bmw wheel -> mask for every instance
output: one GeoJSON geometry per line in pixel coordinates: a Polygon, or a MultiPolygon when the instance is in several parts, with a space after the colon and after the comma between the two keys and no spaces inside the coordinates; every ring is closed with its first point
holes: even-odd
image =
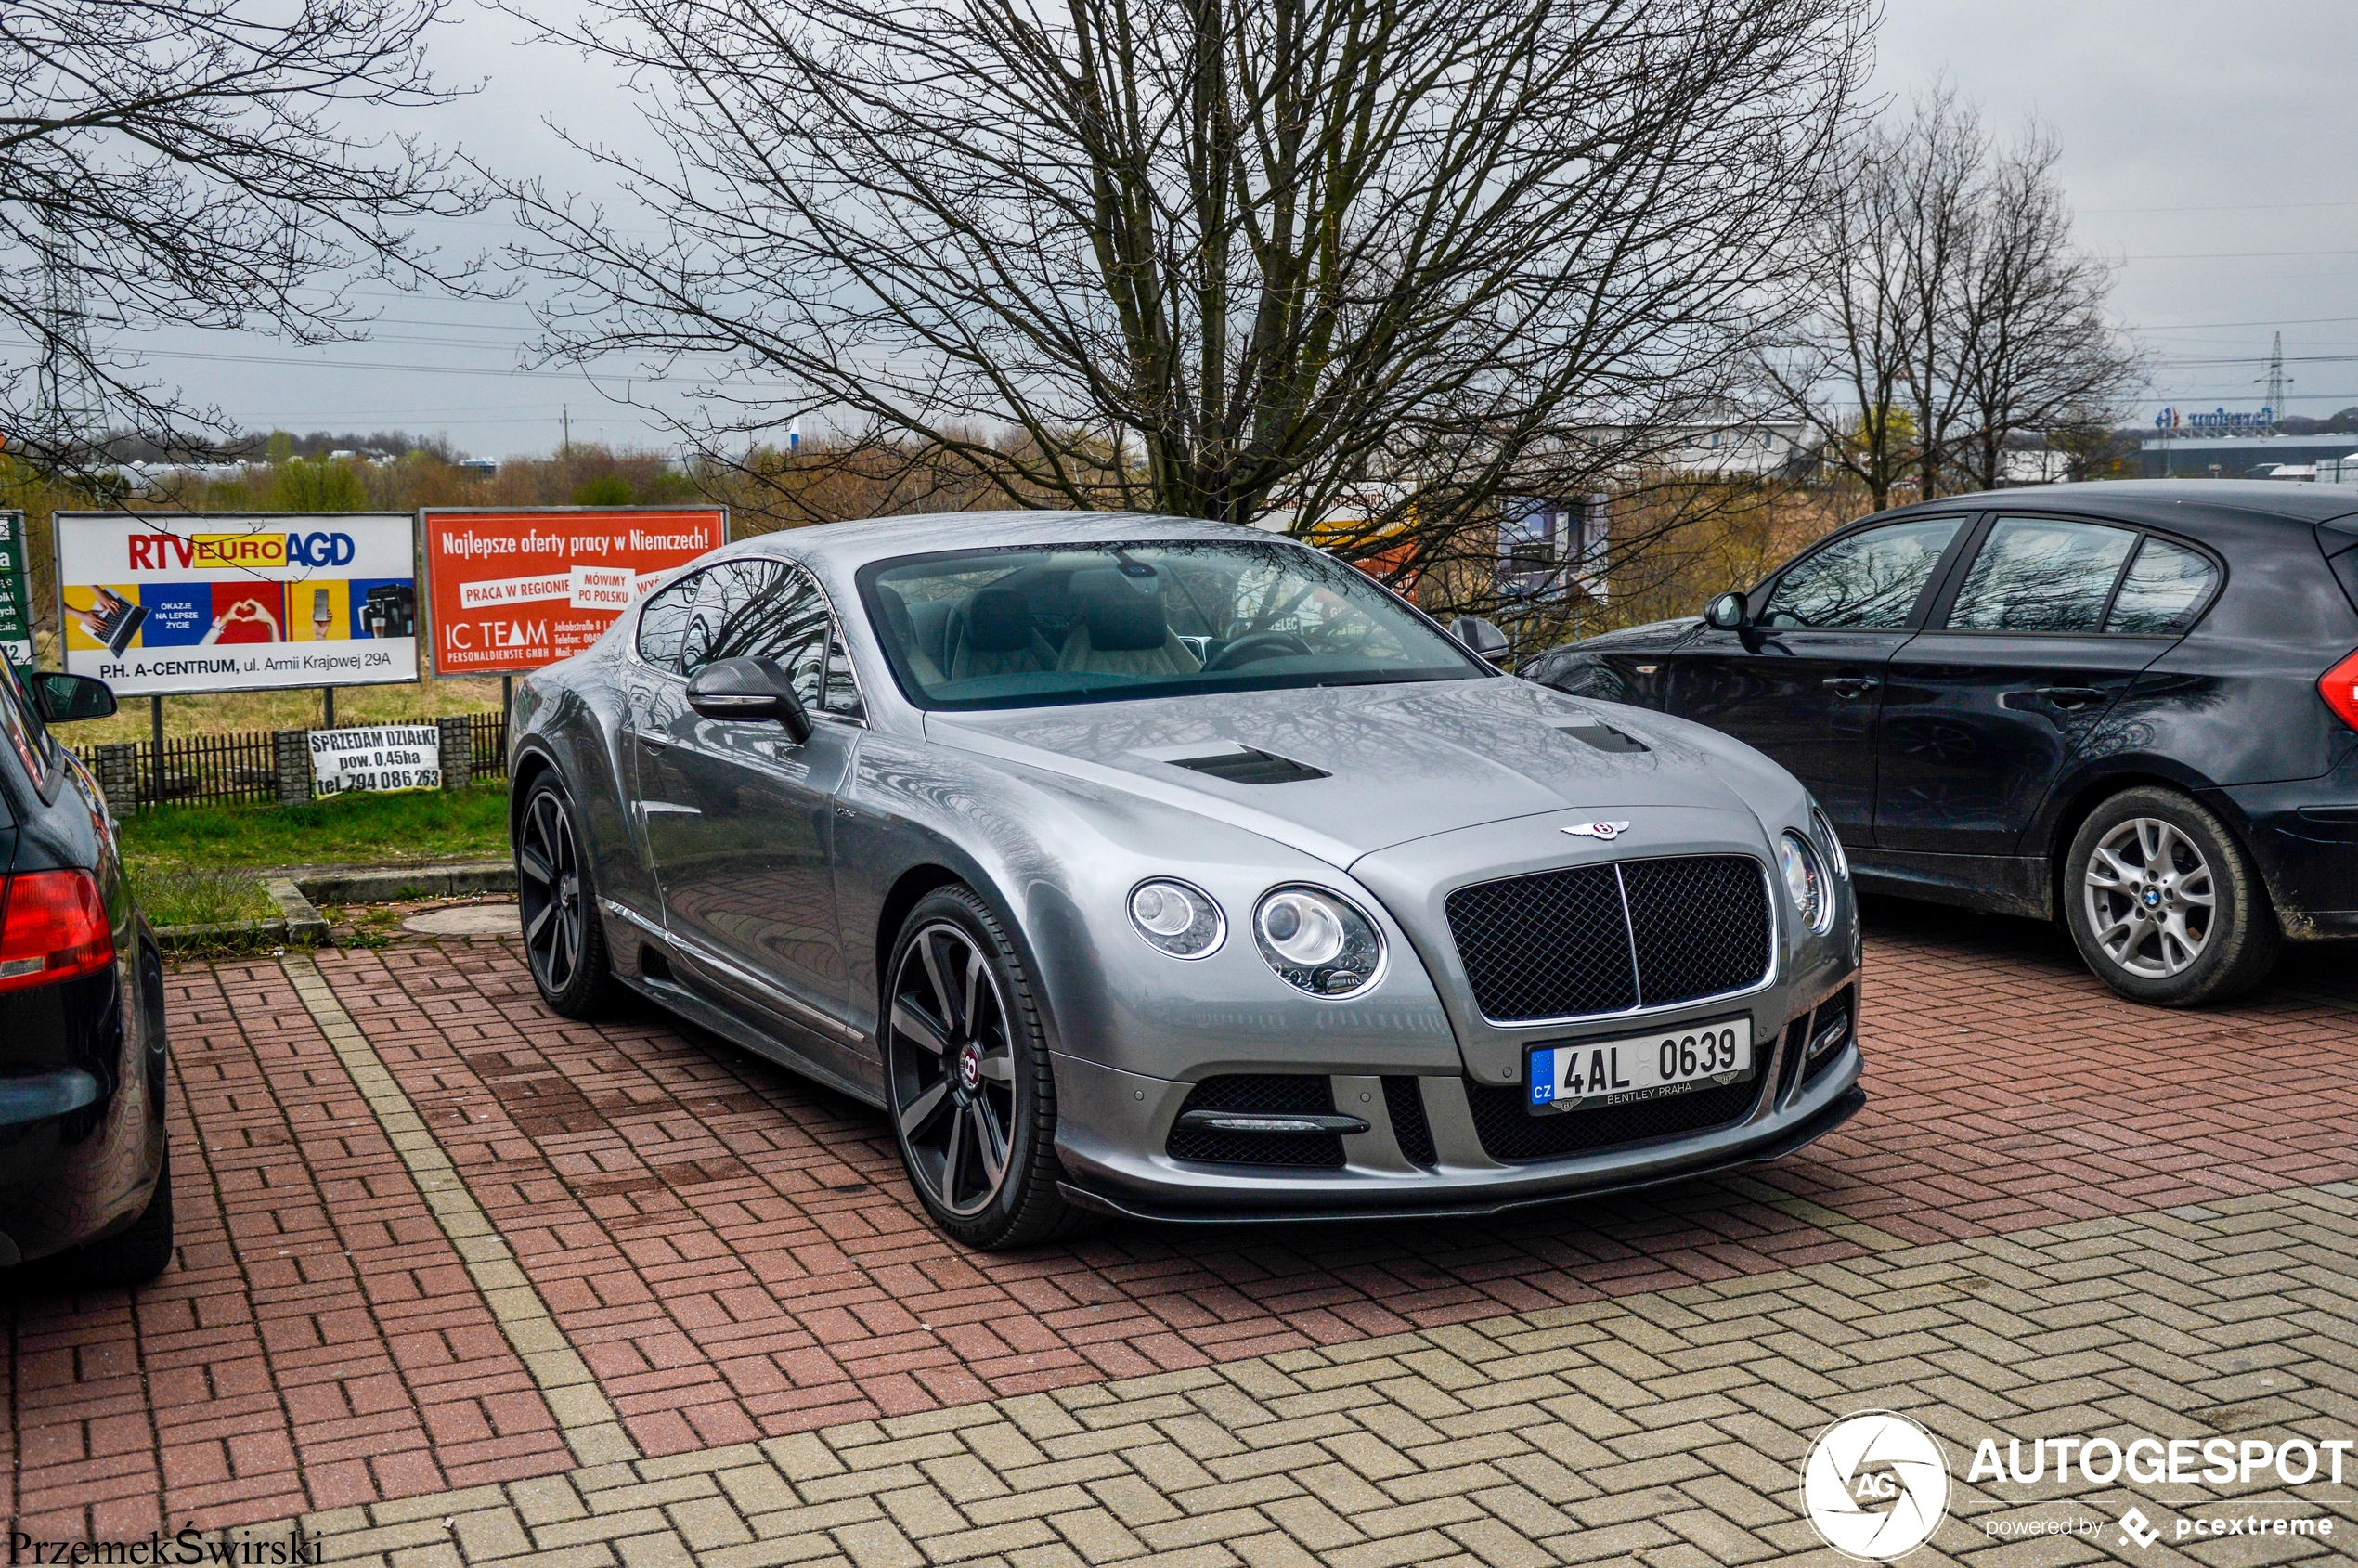
{"type": "Polygon", "coordinates": [[[990,908],[968,888],[952,885],[926,896],[904,921],[888,971],[884,1051],[889,1112],[908,1175],[928,1214],[951,1237],[982,1249],[1014,1249],[1073,1232],[1085,1216],[1064,1202],[1057,1189],[1055,1090],[1045,1043],[1022,963],[990,908]]]}
{"type": "Polygon", "coordinates": [[[612,1000],[614,985],[592,876],[571,801],[555,774],[542,774],[532,785],[514,832],[520,915],[529,969],[544,1002],[561,1016],[583,1020],[601,1016],[612,1000]]]}
{"type": "Polygon", "coordinates": [[[2263,979],[2275,961],[2280,939],[2268,897],[2247,856],[2218,818],[2192,799],[2169,789],[2141,786],[2108,798],[2081,824],[2067,856],[2064,888],[2067,926],[2083,957],[2098,977],[2125,997],[2158,1005],[2193,1006],[2226,1000],[2263,979]]]}

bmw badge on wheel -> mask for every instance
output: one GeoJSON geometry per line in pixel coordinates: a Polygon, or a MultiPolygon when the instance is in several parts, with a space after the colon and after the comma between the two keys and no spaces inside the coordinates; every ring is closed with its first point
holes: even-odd
{"type": "Polygon", "coordinates": [[[1950,1481],[1942,1450],[1931,1433],[1909,1418],[1886,1411],[1870,1411],[1848,1417],[1825,1429],[1809,1449],[1800,1473],[1804,1511],[1825,1543],[1846,1556],[1868,1561],[1891,1561],[1927,1542],[1945,1516],[1950,1481]]]}

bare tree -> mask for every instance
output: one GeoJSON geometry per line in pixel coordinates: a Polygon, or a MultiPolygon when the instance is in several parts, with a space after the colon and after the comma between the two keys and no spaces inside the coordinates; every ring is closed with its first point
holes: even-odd
{"type": "Polygon", "coordinates": [[[1976,110],[1944,84],[1916,97],[1904,123],[1870,125],[1851,138],[1808,249],[1814,279],[1797,330],[1764,360],[1764,377],[1783,404],[1812,423],[1830,463],[1861,481],[1880,511],[1902,478],[1912,477],[1922,496],[2000,484],[2007,443],[2020,434],[2088,427],[2106,421],[2142,374],[2142,361],[2105,315],[2114,270],[2072,242],[2070,216],[2052,173],[2060,151],[2052,135],[2033,122],[2013,148],[1994,149],[1976,110]]]}
{"type": "Polygon", "coordinates": [[[421,108],[447,100],[424,65],[424,36],[445,0],[14,0],[0,8],[0,317],[26,347],[0,350],[0,412],[9,453],[42,468],[80,470],[109,424],[171,449],[202,455],[221,446],[229,421],[146,378],[136,356],[111,345],[116,335],[172,324],[215,328],[267,326],[302,343],[353,334],[363,326],[347,290],[356,277],[456,280],[408,227],[420,217],[480,210],[479,182],[449,160],[407,138],[353,134],[341,122],[356,110],[421,108]]]}
{"type": "Polygon", "coordinates": [[[1982,191],[1976,241],[1957,297],[1953,334],[1960,343],[1955,376],[1967,430],[1947,454],[1955,477],[1970,487],[1990,489],[2001,484],[2008,441],[2018,434],[2109,428],[2127,395],[2145,376],[2144,361],[2105,314],[2116,268],[2071,241],[2071,217],[2052,173],[2061,150],[2052,133],[2033,123],[2016,146],[1998,157],[1982,191]]]}
{"type": "Polygon", "coordinates": [[[1820,218],[1804,240],[1803,264],[1811,280],[1807,306],[1762,360],[1762,378],[1780,405],[1807,423],[1825,463],[1862,484],[1879,511],[1915,463],[1915,424],[1908,408],[1908,374],[1922,325],[1911,298],[1910,252],[1904,241],[1898,150],[1880,128],[1871,125],[1853,133],[1823,189],[1820,218]]]}
{"type": "Polygon", "coordinates": [[[551,354],[585,362],[628,355],[645,376],[713,356],[734,370],[679,428],[707,453],[738,453],[798,420],[829,428],[836,460],[978,477],[1001,505],[1143,508],[1250,523],[1273,518],[1402,571],[1495,516],[1503,497],[1579,495],[1647,445],[1657,426],[1716,405],[1775,311],[1812,189],[1857,83],[1865,19],[1857,0],[1485,0],[1422,6],[1388,0],[1073,0],[1047,8],[999,0],[605,0],[590,20],[551,33],[629,67],[669,152],[662,165],[599,153],[666,229],[651,240],[535,185],[515,190],[539,237],[524,258],[564,285],[564,306],[546,317],[551,354]]]}

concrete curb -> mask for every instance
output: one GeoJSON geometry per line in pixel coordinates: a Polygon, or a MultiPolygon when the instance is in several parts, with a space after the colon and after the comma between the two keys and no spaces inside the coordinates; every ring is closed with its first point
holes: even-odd
{"type": "Polygon", "coordinates": [[[479,861],[383,869],[292,868],[272,878],[272,886],[283,881],[313,904],[382,902],[407,897],[447,897],[516,890],[513,863],[506,861],[479,861]]]}
{"type": "Polygon", "coordinates": [[[329,923],[293,881],[285,877],[273,876],[265,879],[265,889],[281,910],[287,937],[295,941],[324,941],[329,934],[329,923]]]}

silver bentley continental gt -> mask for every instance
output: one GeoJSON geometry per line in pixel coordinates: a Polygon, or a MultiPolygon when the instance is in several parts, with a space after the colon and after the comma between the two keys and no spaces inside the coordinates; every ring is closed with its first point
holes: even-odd
{"type": "Polygon", "coordinates": [[[1740,742],[1662,714],[1567,696],[1499,673],[1406,603],[1316,550],[1234,525],[1146,516],[1023,512],[900,518],[778,533],[723,547],[646,595],[593,649],[522,681],[512,709],[513,838],[528,963],[541,995],[562,1015],[591,1017],[622,988],[887,1112],[916,1194],[945,1232],[978,1248],[1036,1243],[1102,1214],[1175,1221],[1464,1214],[1655,1184],[1792,1152],[1858,1109],[1859,930],[1841,844],[1795,779],[1740,742]]]}

